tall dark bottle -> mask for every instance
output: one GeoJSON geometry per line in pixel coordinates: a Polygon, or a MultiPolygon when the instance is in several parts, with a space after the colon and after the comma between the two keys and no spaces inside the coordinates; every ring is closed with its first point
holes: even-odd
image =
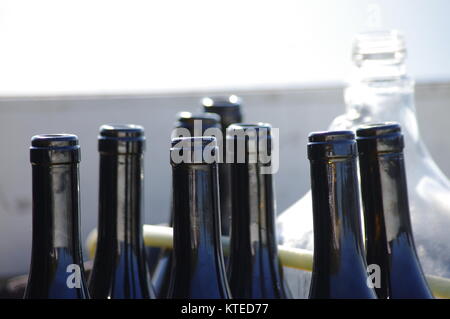
{"type": "Polygon", "coordinates": [[[124,299],[138,299],[155,297],[150,285],[150,275],[146,264],[142,228],[142,215],[144,203],[143,188],[143,163],[145,144],[144,130],[141,126],[133,125],[102,125],[98,140],[98,147],[100,155],[99,210],[98,237],[97,246],[93,268],[89,281],[89,287],[93,298],[124,299]]]}
{"type": "Polygon", "coordinates": [[[89,299],[88,289],[85,280],[80,241],[79,222],[79,173],[80,149],[77,136],[65,134],[36,135],[31,139],[30,158],[32,165],[33,216],[32,255],[28,284],[25,293],[25,298],[78,299],[89,299]]]}
{"type": "Polygon", "coordinates": [[[229,288],[227,282],[220,238],[220,212],[218,187],[217,152],[216,139],[212,137],[193,137],[191,138],[177,138],[172,140],[172,147],[170,152],[173,180],[174,244],[171,280],[168,296],[170,298],[184,298],[195,299],[199,298],[216,299],[230,298],[229,288]]]}
{"type": "MultiPolygon", "coordinates": [[[[174,126],[174,129],[171,135],[174,138],[182,136],[199,136],[217,134],[217,131],[221,132],[220,120],[220,116],[213,113],[208,113],[194,114],[190,112],[181,112],[177,114],[177,120],[174,126]]],[[[153,285],[158,298],[164,298],[167,296],[170,280],[170,273],[172,261],[172,252],[168,249],[161,249],[159,252],[156,265],[153,273],[152,274],[153,285]]],[[[169,225],[173,227],[173,211],[171,211],[169,225]]],[[[153,252],[158,248],[151,248],[153,252]]]]}
{"type": "Polygon", "coordinates": [[[425,278],[416,252],[410,218],[403,151],[404,145],[403,137],[400,126],[395,123],[382,123],[363,126],[357,130],[361,182],[362,198],[364,212],[367,259],[368,264],[378,265],[380,283],[374,287],[379,298],[433,298],[425,278]]]}
{"type": "Polygon", "coordinates": [[[241,107],[242,101],[238,96],[234,95],[228,96],[208,97],[202,98],[202,104],[204,111],[218,114],[221,118],[222,136],[222,140],[218,140],[220,160],[219,169],[220,198],[221,214],[221,234],[225,236],[230,236],[231,216],[231,201],[230,168],[228,164],[224,162],[226,155],[226,131],[227,127],[234,123],[241,123],[243,119],[242,118],[241,107]]]}
{"type": "Polygon", "coordinates": [[[329,131],[309,134],[308,157],[310,161],[313,211],[314,243],[314,254],[312,280],[310,290],[310,298],[376,298],[375,292],[369,285],[361,231],[359,196],[359,190],[357,178],[357,167],[356,163],[357,149],[354,134],[350,131],[329,131]]]}
{"type": "Polygon", "coordinates": [[[271,159],[273,144],[270,125],[262,123],[256,124],[234,124],[228,127],[227,132],[228,151],[232,157],[231,170],[232,208],[231,246],[228,267],[228,276],[231,292],[234,298],[264,298],[273,299],[286,298],[290,295],[284,284],[282,268],[278,258],[275,229],[275,200],[273,190],[271,159]]]}

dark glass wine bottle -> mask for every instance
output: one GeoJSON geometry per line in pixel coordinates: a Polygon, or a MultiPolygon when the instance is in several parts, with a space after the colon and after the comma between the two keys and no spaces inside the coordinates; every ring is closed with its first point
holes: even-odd
{"type": "Polygon", "coordinates": [[[204,135],[209,136],[215,136],[214,133],[221,132],[222,127],[221,124],[221,118],[219,114],[213,113],[209,113],[207,112],[198,114],[189,112],[179,112],[177,115],[177,120],[174,125],[174,129],[171,135],[172,138],[181,137],[188,137],[187,134],[192,137],[199,137],[204,135]]]}
{"type": "Polygon", "coordinates": [[[92,272],[89,281],[89,286],[92,297],[99,299],[144,299],[154,297],[150,282],[150,275],[146,264],[142,228],[142,215],[144,203],[143,188],[143,164],[145,144],[144,130],[141,126],[133,125],[103,125],[100,129],[98,144],[100,156],[99,207],[98,239],[97,246],[92,272]]]}
{"type": "Polygon", "coordinates": [[[403,151],[404,141],[400,126],[395,123],[381,123],[363,126],[357,130],[363,211],[364,211],[367,258],[367,262],[377,266],[374,270],[380,273],[374,275],[375,290],[379,298],[433,298],[425,278],[416,252],[410,218],[406,177],[403,151]],[[377,285],[377,275],[379,281],[377,285]]]}
{"type": "Polygon", "coordinates": [[[191,138],[176,138],[172,140],[172,147],[170,153],[172,169],[173,186],[174,240],[173,260],[170,285],[168,298],[209,299],[225,299],[230,298],[230,294],[225,271],[220,235],[220,211],[218,186],[217,153],[216,139],[212,137],[193,137],[191,138]]]}
{"type": "Polygon", "coordinates": [[[312,280],[310,290],[310,298],[375,298],[375,292],[369,285],[361,232],[359,193],[356,162],[357,150],[354,135],[350,130],[310,133],[308,147],[308,157],[310,161],[314,235],[314,254],[312,280]]]}
{"type": "Polygon", "coordinates": [[[229,165],[224,162],[226,155],[226,130],[232,123],[241,123],[243,120],[241,109],[242,101],[238,96],[234,95],[226,96],[208,97],[202,98],[202,105],[205,112],[220,114],[222,131],[222,141],[218,140],[219,152],[219,182],[220,186],[221,226],[221,232],[223,236],[230,236],[231,218],[231,202],[230,169],[229,165]]]}
{"type": "Polygon", "coordinates": [[[80,149],[77,136],[67,134],[36,135],[31,139],[30,158],[32,165],[33,216],[32,257],[28,283],[25,293],[25,298],[30,299],[42,298],[47,299],[88,299],[89,295],[84,273],[80,240],[79,223],[79,173],[80,149]]]}
{"type": "MultiPolygon", "coordinates": [[[[194,114],[190,112],[181,112],[177,114],[177,120],[174,126],[174,129],[171,135],[174,138],[182,136],[202,136],[205,134],[217,134],[216,130],[221,131],[220,120],[220,116],[213,113],[208,113],[194,114]]],[[[153,285],[158,298],[166,298],[167,296],[170,280],[170,273],[172,261],[172,252],[168,249],[159,249],[158,258],[152,274],[153,285]]],[[[171,211],[169,225],[173,227],[173,211],[171,211]]],[[[159,248],[153,247],[151,249],[153,252],[159,248]]]]}
{"type": "Polygon", "coordinates": [[[282,268],[278,258],[275,228],[275,200],[273,190],[272,174],[270,170],[270,160],[273,144],[270,125],[262,122],[257,124],[233,124],[227,128],[227,143],[228,150],[233,160],[230,164],[231,179],[232,219],[230,253],[228,268],[228,276],[231,292],[234,298],[257,299],[273,299],[288,298],[290,294],[284,284],[282,268]]]}

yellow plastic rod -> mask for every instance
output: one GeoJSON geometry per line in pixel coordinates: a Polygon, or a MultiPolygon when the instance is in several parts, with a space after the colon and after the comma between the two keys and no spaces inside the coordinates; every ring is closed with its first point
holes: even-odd
{"type": "MultiPolygon", "coordinates": [[[[278,250],[279,257],[281,262],[284,266],[306,271],[312,271],[313,258],[313,254],[311,251],[279,245],[278,250]]],[[[143,229],[144,241],[146,246],[158,247],[171,249],[173,244],[173,229],[170,227],[155,225],[144,225],[143,229]]],[[[426,275],[428,283],[435,297],[440,298],[450,298],[450,279],[431,275],[426,275]]],[[[87,248],[91,259],[94,258],[97,238],[97,231],[95,228],[88,236],[86,243],[87,248]]],[[[229,254],[229,237],[222,237],[223,250],[225,255],[229,254]]]]}

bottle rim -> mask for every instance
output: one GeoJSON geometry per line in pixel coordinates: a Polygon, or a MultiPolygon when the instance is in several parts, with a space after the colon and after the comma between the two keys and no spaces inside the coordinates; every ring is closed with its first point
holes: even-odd
{"type": "Polygon", "coordinates": [[[51,134],[42,134],[34,135],[31,140],[31,146],[41,148],[67,148],[74,147],[78,146],[78,138],[75,134],[57,133],[51,134]]]}
{"type": "Polygon", "coordinates": [[[65,164],[80,163],[80,149],[78,137],[73,134],[58,133],[56,134],[41,134],[33,136],[31,140],[30,155],[30,162],[33,164],[53,165],[54,164],[65,164]]]}
{"type": "Polygon", "coordinates": [[[355,158],[357,154],[355,135],[353,131],[347,130],[343,130],[341,131],[325,131],[313,132],[309,134],[307,147],[308,153],[308,158],[311,160],[323,160],[328,161],[334,159],[343,159],[355,158]]]}
{"type": "Polygon", "coordinates": [[[216,137],[212,136],[195,136],[193,137],[176,137],[171,140],[170,155],[170,161],[172,165],[176,165],[185,164],[189,165],[194,164],[212,164],[218,162],[218,150],[216,137]]]}
{"type": "Polygon", "coordinates": [[[407,53],[404,34],[397,30],[380,30],[378,31],[371,31],[358,34],[354,39],[352,53],[353,62],[359,67],[365,64],[374,63],[378,65],[380,64],[391,65],[401,65],[404,61],[407,53]]]}
{"type": "Polygon", "coordinates": [[[99,127],[98,146],[99,152],[105,154],[142,154],[145,150],[145,132],[143,126],[132,124],[105,124],[99,127]]]}
{"type": "Polygon", "coordinates": [[[357,137],[376,137],[374,138],[380,137],[387,136],[385,135],[401,134],[401,125],[396,122],[382,122],[378,123],[370,123],[362,125],[356,128],[356,133],[357,137]]]}
{"type": "Polygon", "coordinates": [[[347,130],[341,130],[339,131],[321,131],[311,132],[308,136],[308,141],[311,143],[331,143],[350,142],[354,141],[355,137],[355,135],[353,131],[347,130]]]}
{"type": "Polygon", "coordinates": [[[99,127],[99,133],[101,137],[111,138],[126,139],[131,139],[135,138],[140,139],[144,137],[145,131],[143,126],[135,124],[105,124],[99,127]]]}
{"type": "Polygon", "coordinates": [[[242,103],[242,99],[236,95],[232,94],[233,95],[223,96],[211,96],[202,98],[201,103],[205,109],[210,108],[233,108],[240,107],[242,103]]]}

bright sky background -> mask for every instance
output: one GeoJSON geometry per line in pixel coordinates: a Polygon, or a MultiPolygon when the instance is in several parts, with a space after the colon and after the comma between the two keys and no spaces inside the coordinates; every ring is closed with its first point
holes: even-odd
{"type": "Polygon", "coordinates": [[[246,0],[54,0],[0,0],[0,95],[35,95],[185,91],[211,88],[218,89],[330,85],[343,82],[348,74],[352,38],[354,34],[367,29],[369,17],[375,16],[379,7],[384,28],[398,28],[405,34],[409,51],[408,66],[411,74],[421,81],[450,80],[450,1],[445,0],[246,0]]]}

